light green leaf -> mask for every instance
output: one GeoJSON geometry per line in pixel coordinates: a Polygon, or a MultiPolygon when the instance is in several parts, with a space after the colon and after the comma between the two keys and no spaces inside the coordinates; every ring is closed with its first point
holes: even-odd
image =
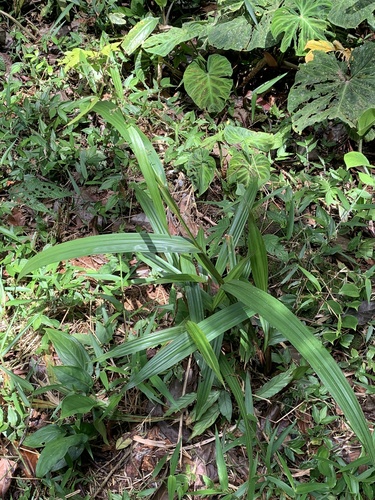
{"type": "Polygon", "coordinates": [[[276,38],[282,35],[282,40],[280,50],[284,52],[293,44],[297,56],[304,55],[306,43],[310,40],[326,40],[326,33],[328,25],[327,17],[331,4],[331,0],[287,0],[282,8],[278,8],[273,17],[271,30],[274,37],[276,38]]]}
{"type": "Polygon", "coordinates": [[[345,283],[341,288],[339,292],[340,295],[343,295],[349,297],[356,298],[360,296],[360,292],[358,286],[353,283],[345,283]]]}
{"type": "Polygon", "coordinates": [[[178,236],[170,236],[141,233],[133,233],[129,234],[114,234],[94,236],[87,237],[63,243],[47,249],[37,254],[27,262],[21,271],[19,278],[20,279],[29,273],[41,267],[63,260],[67,260],[88,255],[116,253],[134,253],[138,252],[145,253],[196,253],[199,251],[190,241],[178,236]]]}
{"type": "Polygon", "coordinates": [[[288,109],[292,116],[294,130],[300,133],[307,127],[328,119],[339,119],[353,128],[364,111],[375,106],[375,66],[373,62],[375,58],[375,43],[369,42],[354,49],[349,63],[337,60],[334,54],[327,54],[321,51],[316,51],[314,58],[311,62],[302,65],[297,73],[295,82],[288,96],[288,109]]]}
{"type": "Polygon", "coordinates": [[[241,51],[246,49],[250,41],[252,31],[252,27],[248,20],[243,16],[239,16],[227,22],[220,22],[211,26],[210,27],[208,33],[208,40],[209,44],[219,49],[241,51]]]}
{"type": "Polygon", "coordinates": [[[369,186],[374,187],[375,187],[375,177],[366,173],[362,172],[359,172],[359,178],[362,183],[369,186]]]}
{"type": "Polygon", "coordinates": [[[123,50],[127,55],[131,55],[135,50],[141,46],[144,41],[145,41],[155,28],[159,22],[158,18],[148,17],[138,22],[129,32],[125,37],[121,45],[123,50]]]}
{"type": "Polygon", "coordinates": [[[189,23],[184,23],[181,28],[173,27],[167,31],[153,35],[150,37],[143,43],[142,48],[147,52],[163,57],[167,56],[174,48],[175,46],[199,36],[206,29],[203,25],[196,22],[189,23]]]}
{"type": "Polygon", "coordinates": [[[333,3],[332,8],[327,19],[333,24],[347,29],[350,28],[355,28],[364,21],[368,21],[370,24],[374,24],[374,19],[375,1],[371,0],[335,0],[333,3]]]}
{"type": "Polygon", "coordinates": [[[213,54],[208,57],[207,66],[200,61],[193,61],[187,68],[184,73],[183,80],[186,91],[198,107],[205,109],[209,112],[216,113],[222,111],[228,98],[229,98],[233,81],[226,77],[232,76],[232,68],[230,63],[227,58],[218,54],[213,54]]]}
{"type": "Polygon", "coordinates": [[[246,128],[231,125],[227,125],[224,130],[224,140],[230,145],[238,145],[242,146],[245,144],[250,147],[257,149],[264,152],[268,152],[273,149],[279,149],[282,145],[282,139],[280,135],[253,131],[246,128]]]}
{"type": "Polygon", "coordinates": [[[126,17],[124,13],[120,12],[113,12],[108,14],[108,17],[111,23],[115,25],[123,25],[127,24],[126,17]]]}
{"type": "Polygon", "coordinates": [[[224,385],[224,381],[221,374],[219,364],[216,356],[208,340],[204,333],[199,326],[195,323],[191,321],[187,321],[186,326],[187,331],[197,348],[201,354],[204,360],[207,364],[214,372],[219,381],[224,385]]]}
{"type": "Polygon", "coordinates": [[[362,137],[366,135],[366,134],[375,123],[375,108],[372,108],[368,109],[362,114],[358,120],[357,127],[357,132],[360,137],[362,137]]]}
{"type": "Polygon", "coordinates": [[[91,375],[93,367],[90,358],[88,354],[82,345],[77,339],[63,331],[56,330],[49,328],[45,329],[47,335],[58,355],[63,365],[75,367],[91,375]]]}
{"type": "Polygon", "coordinates": [[[349,423],[373,461],[375,460],[375,448],[368,425],[357,399],[346,378],[335,361],[319,340],[288,308],[275,298],[248,283],[236,281],[221,286],[225,291],[231,294],[248,306],[253,308],[271,325],[280,331],[292,344],[313,368],[344,413],[349,423]]]}
{"type": "Polygon", "coordinates": [[[366,156],[363,154],[359,152],[351,151],[353,152],[346,153],[344,156],[344,160],[345,164],[348,169],[351,168],[361,166],[369,166],[370,164],[366,156]]]}

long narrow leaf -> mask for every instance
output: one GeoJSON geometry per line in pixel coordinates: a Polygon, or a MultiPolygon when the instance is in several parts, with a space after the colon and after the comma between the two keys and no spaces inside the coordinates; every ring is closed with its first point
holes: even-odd
{"type": "Polygon", "coordinates": [[[201,354],[204,360],[207,364],[213,371],[220,382],[224,385],[224,381],[220,371],[219,363],[215,354],[212,347],[204,334],[197,324],[191,321],[186,322],[186,326],[188,333],[201,354]]]}
{"type": "Polygon", "coordinates": [[[320,378],[344,413],[353,430],[371,457],[375,462],[375,447],[365,417],[352,389],[339,367],[328,351],[322,344],[300,321],[292,312],[277,299],[248,283],[236,281],[223,285],[223,289],[234,296],[243,303],[257,311],[262,317],[283,334],[308,362],[320,378]]]}
{"type": "Polygon", "coordinates": [[[179,236],[170,236],[141,233],[132,234],[114,234],[94,236],[87,237],[63,243],[47,249],[39,253],[29,260],[20,272],[19,280],[27,274],[43,266],[60,261],[89,255],[115,253],[133,253],[137,252],[148,253],[197,253],[198,249],[189,241],[179,236]]]}
{"type": "MultiPolygon", "coordinates": [[[[258,188],[257,182],[252,182],[245,192],[237,209],[231,226],[227,234],[233,238],[233,246],[236,246],[243,232],[243,230],[248,219],[249,213],[255,200],[255,198],[258,188]]],[[[217,272],[222,275],[228,263],[228,246],[223,244],[219,253],[216,265],[217,272]]]]}
{"type": "MultiPolygon", "coordinates": [[[[164,371],[178,363],[196,350],[196,346],[187,333],[181,333],[175,340],[165,347],[160,350],[131,380],[126,388],[127,389],[134,387],[148,378],[164,371]]],[[[199,323],[199,327],[210,342],[223,333],[254,315],[253,309],[242,304],[236,303],[216,313],[203,321],[199,323]]]]}

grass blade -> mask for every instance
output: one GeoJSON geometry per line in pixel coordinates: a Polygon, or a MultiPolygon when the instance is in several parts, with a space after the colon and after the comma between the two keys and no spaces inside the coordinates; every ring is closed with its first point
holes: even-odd
{"type": "Polygon", "coordinates": [[[322,344],[292,312],[277,299],[248,283],[236,281],[223,285],[223,289],[234,296],[246,305],[252,308],[273,326],[282,332],[285,336],[307,361],[318,375],[344,413],[353,430],[371,457],[375,462],[375,447],[364,415],[354,393],[344,375],[328,351],[322,344]]]}
{"type": "Polygon", "coordinates": [[[92,236],[66,242],[47,249],[37,254],[29,260],[20,272],[19,280],[27,274],[43,266],[64,260],[90,255],[116,253],[133,253],[137,252],[148,253],[197,253],[199,250],[190,242],[182,237],[176,236],[157,235],[142,233],[130,233],[126,234],[115,234],[92,236]]]}

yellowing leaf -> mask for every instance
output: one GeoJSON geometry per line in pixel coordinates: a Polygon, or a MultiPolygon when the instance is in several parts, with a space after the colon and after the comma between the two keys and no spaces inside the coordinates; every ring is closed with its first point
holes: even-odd
{"type": "Polygon", "coordinates": [[[309,40],[305,46],[305,50],[310,49],[306,56],[305,57],[305,61],[308,62],[312,61],[314,58],[314,53],[313,51],[317,50],[322,51],[327,53],[328,52],[333,51],[335,50],[335,46],[331,43],[327,41],[321,40],[309,40]]]}

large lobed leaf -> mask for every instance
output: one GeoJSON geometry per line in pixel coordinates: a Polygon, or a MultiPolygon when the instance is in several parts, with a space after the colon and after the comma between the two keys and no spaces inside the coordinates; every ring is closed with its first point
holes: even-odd
{"type": "Polygon", "coordinates": [[[333,4],[331,11],[329,14],[328,18],[330,22],[338,26],[346,28],[355,28],[362,22],[366,20],[374,26],[375,20],[374,16],[375,4],[375,0],[336,0],[333,4]]]}
{"type": "Polygon", "coordinates": [[[273,17],[271,29],[272,33],[275,38],[282,36],[280,50],[284,52],[293,44],[296,54],[300,56],[304,54],[305,46],[308,41],[316,39],[321,40],[325,40],[325,34],[328,24],[326,21],[331,4],[331,0],[287,0],[283,6],[276,11],[273,17]]]}
{"type": "Polygon", "coordinates": [[[351,127],[355,127],[359,118],[365,110],[375,106],[375,43],[369,42],[353,50],[349,63],[337,60],[333,53],[327,54],[321,51],[315,51],[313,60],[301,66],[288,98],[288,110],[292,114],[293,128],[299,133],[307,127],[328,119],[339,119],[351,127]]]}

